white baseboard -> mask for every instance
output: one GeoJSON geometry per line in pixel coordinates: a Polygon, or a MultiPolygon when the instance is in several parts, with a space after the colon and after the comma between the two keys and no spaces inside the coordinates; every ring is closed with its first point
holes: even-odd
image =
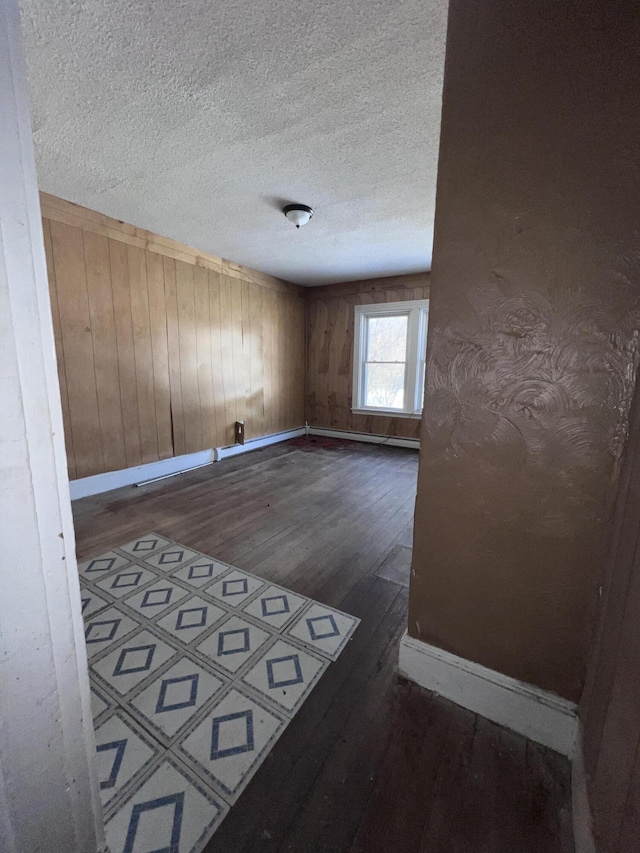
{"type": "Polygon", "coordinates": [[[305,427],[294,429],[257,438],[246,441],[244,445],[237,444],[216,448],[217,456],[218,461],[287,440],[300,437],[305,435],[305,427]]]}
{"type": "Polygon", "coordinates": [[[233,456],[293,438],[305,435],[305,428],[299,428],[250,440],[243,445],[208,449],[116,471],[103,473],[76,480],[70,482],[71,501],[141,482],[180,473],[233,456]]]}
{"type": "Polygon", "coordinates": [[[433,691],[458,704],[493,721],[572,758],[577,735],[577,708],[575,704],[560,697],[477,664],[410,637],[405,633],[400,645],[399,658],[399,673],[429,690],[433,691]]]}
{"type": "Polygon", "coordinates": [[[597,853],[593,832],[592,812],[590,806],[583,750],[582,725],[578,722],[576,741],[572,765],[571,787],[572,791],[572,815],[575,853],[597,853]]]}
{"type": "Polygon", "coordinates": [[[308,427],[308,434],[313,435],[364,442],[369,443],[408,448],[419,450],[420,446],[420,441],[416,439],[380,435],[376,434],[361,433],[353,431],[332,429],[316,427],[308,427]]]}
{"type": "Polygon", "coordinates": [[[215,448],[205,450],[157,461],[116,471],[108,472],[70,481],[70,493],[72,501],[143,481],[176,473],[192,468],[214,462],[216,458],[215,448]]]}

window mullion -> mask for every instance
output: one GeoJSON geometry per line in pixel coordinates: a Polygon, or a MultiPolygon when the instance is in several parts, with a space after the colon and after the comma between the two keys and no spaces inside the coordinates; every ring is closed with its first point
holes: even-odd
{"type": "Polygon", "coordinates": [[[359,408],[363,406],[364,402],[364,393],[363,395],[366,352],[366,342],[364,332],[364,327],[366,320],[365,315],[359,311],[357,306],[354,313],[354,347],[353,354],[354,364],[352,394],[352,407],[359,408]]]}
{"type": "Polygon", "coordinates": [[[416,363],[418,367],[416,391],[416,409],[421,411],[423,406],[426,364],[426,348],[427,334],[428,310],[420,309],[418,313],[418,320],[419,324],[418,335],[418,346],[416,363]]]}
{"type": "Polygon", "coordinates": [[[366,398],[366,389],[368,370],[367,362],[369,329],[368,324],[368,318],[366,314],[363,314],[361,320],[361,370],[359,396],[360,400],[360,405],[364,405],[366,398]]]}
{"type": "Polygon", "coordinates": [[[418,352],[419,316],[419,309],[413,308],[410,313],[408,326],[407,341],[406,391],[405,392],[405,411],[411,413],[415,411],[416,407],[417,358],[418,352]]]}

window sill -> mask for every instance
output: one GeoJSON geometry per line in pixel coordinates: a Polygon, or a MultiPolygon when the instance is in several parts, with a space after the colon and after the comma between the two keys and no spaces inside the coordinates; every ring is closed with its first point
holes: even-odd
{"type": "Polygon", "coordinates": [[[422,416],[422,412],[410,413],[391,409],[353,408],[351,410],[353,414],[362,415],[371,415],[378,416],[420,420],[422,416]]]}

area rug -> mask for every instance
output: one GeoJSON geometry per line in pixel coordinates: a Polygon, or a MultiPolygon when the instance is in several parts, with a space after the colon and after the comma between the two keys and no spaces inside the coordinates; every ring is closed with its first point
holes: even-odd
{"type": "Polygon", "coordinates": [[[97,752],[97,761],[107,840],[111,853],[163,852],[200,853],[332,661],[343,651],[360,620],[160,536],[150,533],[79,565],[97,752]]]}

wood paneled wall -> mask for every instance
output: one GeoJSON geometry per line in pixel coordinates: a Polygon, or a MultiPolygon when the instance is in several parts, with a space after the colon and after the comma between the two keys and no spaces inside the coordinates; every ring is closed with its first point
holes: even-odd
{"type": "Polygon", "coordinates": [[[639,847],[640,831],[640,541],[638,535],[640,527],[640,384],[636,383],[635,399],[631,415],[629,436],[623,460],[616,506],[610,525],[609,551],[602,579],[598,625],[593,641],[587,680],[580,707],[584,734],[584,754],[598,850],[604,853],[636,853],[639,847]]]}
{"type": "Polygon", "coordinates": [[[354,310],[356,305],[429,298],[429,273],[418,274],[368,280],[311,288],[307,292],[307,366],[306,415],[309,425],[368,433],[409,437],[419,437],[420,420],[372,415],[366,416],[351,413],[352,398],[354,310]]]}
{"type": "Polygon", "coordinates": [[[42,193],[41,200],[70,479],[133,466],[233,442],[234,421],[245,419],[248,439],[304,424],[305,290],[42,193]]]}

